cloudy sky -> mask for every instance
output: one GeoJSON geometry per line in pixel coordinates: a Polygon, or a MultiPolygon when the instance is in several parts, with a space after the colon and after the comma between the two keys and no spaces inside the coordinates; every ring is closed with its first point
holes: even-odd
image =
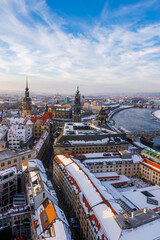
{"type": "Polygon", "coordinates": [[[30,90],[49,93],[74,93],[77,85],[80,85],[80,91],[84,94],[114,93],[119,92],[127,93],[136,92],[156,92],[160,91],[160,7],[159,0],[146,0],[142,1],[130,0],[32,0],[0,0],[0,91],[11,90],[23,91],[25,84],[26,75],[28,75],[30,90]]]}

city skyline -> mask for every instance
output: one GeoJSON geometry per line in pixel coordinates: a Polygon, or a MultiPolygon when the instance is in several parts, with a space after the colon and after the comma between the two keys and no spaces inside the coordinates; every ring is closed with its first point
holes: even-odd
{"type": "Polygon", "coordinates": [[[29,88],[33,91],[68,94],[74,93],[77,85],[79,85],[81,93],[85,94],[89,94],[125,92],[155,92],[159,91],[159,80],[160,72],[159,68],[160,60],[160,7],[157,0],[139,1],[132,1],[132,4],[128,4],[127,1],[100,1],[96,0],[92,1],[70,1],[66,4],[65,0],[57,1],[42,0],[38,1],[13,0],[11,4],[9,0],[1,0],[0,13],[1,18],[0,27],[0,75],[1,91],[24,91],[26,74],[29,76],[29,88]]]}

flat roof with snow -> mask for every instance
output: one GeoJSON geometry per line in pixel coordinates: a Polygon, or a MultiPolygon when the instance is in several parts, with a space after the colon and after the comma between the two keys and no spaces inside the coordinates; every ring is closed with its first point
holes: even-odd
{"type": "Polygon", "coordinates": [[[153,209],[157,207],[160,207],[160,186],[156,185],[154,186],[150,186],[145,188],[133,189],[128,191],[122,192],[123,196],[130,201],[140,209],[146,207],[153,209]],[[152,200],[153,198],[153,202],[152,200]],[[155,199],[156,201],[154,201],[155,199]],[[157,202],[157,205],[156,203],[157,202]]]}

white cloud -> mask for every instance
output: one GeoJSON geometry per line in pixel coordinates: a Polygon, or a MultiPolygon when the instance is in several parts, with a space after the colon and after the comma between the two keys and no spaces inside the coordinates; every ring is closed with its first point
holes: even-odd
{"type": "Polygon", "coordinates": [[[43,90],[47,91],[72,92],[76,85],[79,84],[84,93],[99,92],[120,91],[125,89],[129,91],[136,90],[146,91],[157,90],[157,84],[160,74],[159,66],[160,62],[160,46],[158,46],[160,39],[160,24],[155,24],[144,27],[139,27],[135,32],[127,26],[120,26],[103,27],[98,24],[91,27],[88,32],[74,35],[65,31],[63,27],[66,22],[51,12],[44,1],[30,1],[13,0],[11,5],[9,0],[2,0],[0,7],[0,14],[1,18],[0,25],[0,82],[4,77],[9,80],[11,75],[16,77],[13,78],[17,84],[17,90],[21,85],[18,84],[20,77],[24,82],[24,76],[29,74],[29,78],[36,82],[39,80],[39,85],[30,83],[34,90],[43,90]],[[152,78],[152,83],[148,82],[152,78]],[[140,90],[138,86],[142,86],[140,90]]]}

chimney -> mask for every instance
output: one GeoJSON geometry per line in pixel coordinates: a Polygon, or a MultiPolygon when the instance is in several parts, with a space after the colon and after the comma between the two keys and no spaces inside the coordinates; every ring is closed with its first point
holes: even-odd
{"type": "Polygon", "coordinates": [[[148,208],[146,206],[143,211],[144,211],[144,215],[145,214],[148,212],[148,208]]]}

